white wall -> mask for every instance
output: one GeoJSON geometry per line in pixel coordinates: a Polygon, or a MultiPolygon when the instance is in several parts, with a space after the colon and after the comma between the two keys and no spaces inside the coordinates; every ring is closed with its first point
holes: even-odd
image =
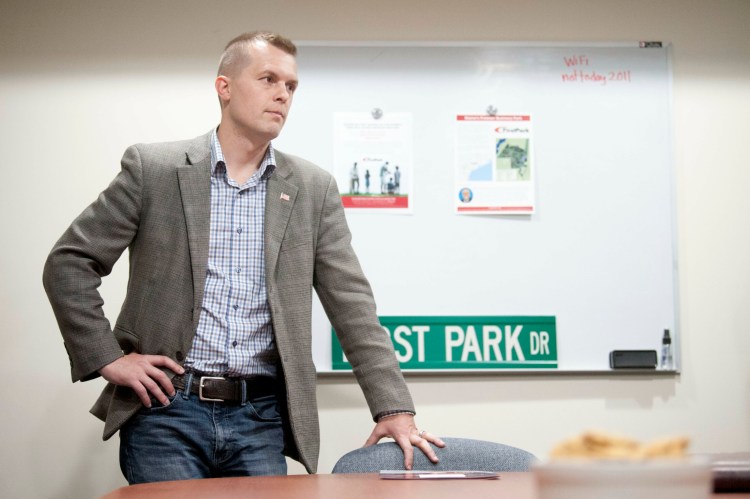
{"type": "MultiPolygon", "coordinates": [[[[100,422],[86,413],[102,383],[70,384],[67,358],[41,286],[41,269],[48,250],[70,221],[114,177],[122,150],[132,142],[191,137],[209,129],[219,118],[211,80],[222,44],[239,32],[259,28],[278,30],[297,40],[553,40],[586,41],[663,40],[674,43],[675,135],[682,375],[676,378],[588,376],[411,376],[407,378],[419,410],[418,423],[435,433],[495,440],[519,446],[543,456],[558,439],[591,427],[626,433],[644,439],[675,432],[691,436],[695,452],[750,450],[750,369],[745,359],[750,351],[746,310],[750,300],[750,237],[748,230],[750,171],[746,147],[750,133],[750,3],[745,0],[534,0],[525,2],[471,1],[402,2],[397,0],[330,2],[173,1],[148,2],[4,0],[0,7],[0,148],[5,181],[0,188],[2,247],[0,301],[4,347],[0,353],[0,426],[4,436],[0,459],[0,497],[93,497],[124,484],[117,465],[117,438],[102,444],[100,422]]],[[[350,379],[325,379],[318,384],[323,437],[320,470],[327,473],[339,455],[363,443],[372,427],[361,392],[350,379]]],[[[127,265],[119,265],[103,287],[110,317],[114,317],[124,294],[127,265]]]]}

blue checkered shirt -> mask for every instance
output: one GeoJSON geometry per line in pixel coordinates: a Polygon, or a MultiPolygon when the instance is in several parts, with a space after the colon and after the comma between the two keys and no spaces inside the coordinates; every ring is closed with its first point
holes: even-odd
{"type": "Polygon", "coordinates": [[[274,149],[270,146],[258,170],[245,184],[240,186],[228,176],[225,161],[215,130],[211,142],[210,243],[204,297],[197,332],[185,363],[186,367],[208,374],[244,377],[255,375],[277,376],[278,353],[275,344],[265,281],[264,238],[264,215],[267,181],[275,168],[274,149]]]}

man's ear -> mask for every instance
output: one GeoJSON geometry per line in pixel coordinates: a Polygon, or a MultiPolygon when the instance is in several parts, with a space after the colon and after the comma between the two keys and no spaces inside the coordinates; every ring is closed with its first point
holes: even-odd
{"type": "Polygon", "coordinates": [[[222,75],[218,75],[215,81],[215,88],[220,101],[223,103],[229,101],[230,95],[230,79],[227,77],[222,75]]]}

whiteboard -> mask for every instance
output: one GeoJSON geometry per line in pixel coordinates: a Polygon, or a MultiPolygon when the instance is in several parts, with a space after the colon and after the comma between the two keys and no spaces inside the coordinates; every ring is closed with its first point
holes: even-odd
{"type": "MultiPolygon", "coordinates": [[[[414,132],[413,211],[410,216],[346,211],[356,252],[372,285],[380,316],[555,316],[557,325],[558,371],[608,371],[610,350],[660,349],[663,329],[671,329],[679,369],[672,145],[670,46],[643,48],[636,44],[568,45],[491,43],[475,44],[301,44],[298,56],[300,85],[287,126],[274,146],[330,169],[333,159],[333,115],[337,112],[411,112],[414,132]],[[491,105],[501,114],[528,114],[533,116],[536,212],[530,215],[467,216],[454,214],[454,178],[455,118],[461,114],[484,114],[491,105]],[[570,77],[578,69],[580,80],[570,77]]],[[[319,373],[331,372],[331,329],[319,303],[313,305],[314,360],[319,373]]]]}

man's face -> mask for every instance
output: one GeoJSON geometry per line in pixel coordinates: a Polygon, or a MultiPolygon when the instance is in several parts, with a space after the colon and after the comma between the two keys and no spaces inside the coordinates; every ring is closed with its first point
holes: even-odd
{"type": "Polygon", "coordinates": [[[288,115],[297,85],[297,67],[295,57],[269,44],[261,42],[252,45],[250,49],[250,63],[236,75],[226,78],[225,107],[221,120],[243,136],[257,142],[267,142],[277,137],[281,131],[288,115]]]}

